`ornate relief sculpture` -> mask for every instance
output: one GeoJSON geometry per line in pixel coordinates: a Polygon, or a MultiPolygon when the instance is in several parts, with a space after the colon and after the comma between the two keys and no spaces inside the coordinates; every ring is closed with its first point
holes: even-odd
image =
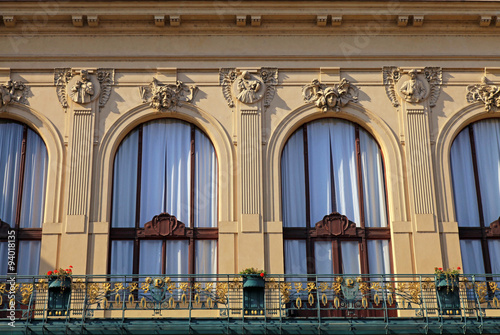
{"type": "Polygon", "coordinates": [[[55,69],[54,80],[59,101],[64,108],[68,108],[68,96],[73,101],[80,104],[87,104],[99,98],[99,107],[104,107],[108,100],[111,92],[111,88],[114,83],[114,69],[103,69],[91,70],[83,69],[78,71],[70,68],[55,69]]]}
{"type": "Polygon", "coordinates": [[[350,83],[347,79],[343,78],[342,77],[341,82],[330,87],[324,84],[320,83],[318,79],[314,79],[310,84],[305,85],[302,89],[302,94],[305,102],[314,102],[316,106],[324,112],[331,110],[339,112],[341,108],[345,106],[350,102],[357,102],[359,89],[354,85],[350,83]]]}
{"type": "Polygon", "coordinates": [[[486,77],[483,77],[480,84],[469,85],[467,88],[467,101],[470,103],[477,101],[481,101],[485,106],[485,111],[490,112],[500,109],[500,90],[497,86],[489,85],[486,77]]]}
{"type": "Polygon", "coordinates": [[[150,101],[150,106],[159,111],[174,111],[181,101],[191,102],[198,91],[198,87],[194,86],[188,86],[179,81],[175,84],[161,85],[159,81],[155,79],[147,86],[141,86],[139,90],[144,103],[150,101]],[[189,92],[186,96],[185,92],[189,92]]]}
{"type": "Polygon", "coordinates": [[[94,84],[90,81],[88,71],[86,70],[81,70],[81,79],[76,81],[76,83],[72,86],[70,95],[73,101],[83,104],[91,101],[95,93],[94,84]]]}
{"type": "Polygon", "coordinates": [[[422,101],[425,97],[427,93],[424,85],[421,80],[417,79],[417,70],[412,70],[408,72],[410,79],[404,82],[400,89],[400,91],[404,98],[407,102],[413,102],[413,103],[422,101]]]}
{"type": "Polygon", "coordinates": [[[278,82],[278,70],[275,68],[261,68],[256,76],[246,70],[241,72],[233,68],[228,68],[224,69],[220,69],[219,76],[220,83],[222,86],[223,95],[227,102],[229,107],[234,107],[234,98],[243,103],[248,104],[252,104],[257,102],[264,98],[264,107],[268,107],[270,104],[275,94],[275,89],[278,82]]]}
{"type": "Polygon", "coordinates": [[[383,67],[383,80],[386,90],[387,95],[395,108],[399,106],[398,96],[407,102],[414,103],[419,103],[429,98],[429,104],[432,108],[436,103],[439,96],[442,82],[442,69],[438,67],[427,67],[422,70],[410,69],[412,70],[405,70],[395,67],[383,67]],[[421,80],[422,72],[426,80],[421,80]],[[400,81],[402,77],[404,81],[400,81]]]}
{"type": "Polygon", "coordinates": [[[0,103],[0,108],[6,108],[4,107],[12,102],[18,102],[22,103],[25,99],[25,95],[27,91],[27,87],[23,82],[9,80],[6,84],[0,85],[0,92],[1,96],[0,103]]]}

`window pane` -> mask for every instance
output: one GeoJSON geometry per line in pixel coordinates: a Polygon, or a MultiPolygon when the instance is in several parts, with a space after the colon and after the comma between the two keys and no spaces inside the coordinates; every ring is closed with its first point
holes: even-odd
{"type": "Polygon", "coordinates": [[[0,277],[1,275],[5,275],[7,274],[8,264],[8,243],[6,242],[0,242],[0,277]]]}
{"type": "Polygon", "coordinates": [[[195,185],[194,206],[195,210],[194,217],[194,223],[195,227],[217,227],[217,161],[215,151],[213,146],[209,139],[200,131],[196,128],[195,135],[195,185]]]}
{"type": "Polygon", "coordinates": [[[451,162],[453,182],[456,216],[459,226],[464,227],[479,227],[480,224],[477,199],[472,158],[469,130],[465,129],[454,140],[451,150],[451,162]]]}
{"type": "Polygon", "coordinates": [[[115,156],[114,169],[113,196],[112,227],[126,227],[131,228],[135,227],[136,217],[137,174],[138,162],[138,132],[136,129],[126,137],[121,144],[115,156]]]}
{"type": "Polygon", "coordinates": [[[477,161],[478,172],[485,227],[491,223],[500,217],[500,128],[500,120],[484,120],[473,124],[477,161]]]}
{"type": "Polygon", "coordinates": [[[319,241],[314,243],[315,259],[315,270],[317,274],[333,274],[333,270],[332,247],[332,241],[319,241]]]}
{"type": "Polygon", "coordinates": [[[360,260],[359,249],[359,243],[355,241],[341,241],[342,259],[342,270],[343,274],[360,274],[361,272],[360,260]]]}
{"type": "Polygon", "coordinates": [[[3,221],[8,223],[13,228],[15,224],[16,210],[18,191],[18,183],[20,171],[20,159],[23,134],[23,126],[19,124],[0,120],[0,186],[2,194],[0,198],[0,217],[3,221]]]}
{"type": "Polygon", "coordinates": [[[140,250],[139,273],[142,274],[150,274],[152,275],[161,274],[162,252],[162,240],[141,240],[140,243],[140,250]]]}
{"type": "Polygon", "coordinates": [[[375,140],[365,130],[359,129],[362,172],[363,186],[363,193],[365,217],[365,227],[387,227],[386,202],[384,175],[384,170],[381,152],[375,140]]]}
{"type": "Polygon", "coordinates": [[[461,251],[463,267],[463,274],[481,274],[485,273],[484,264],[481,246],[481,242],[478,240],[460,240],[461,251]]]}
{"type": "Polygon", "coordinates": [[[500,257],[499,259],[500,253],[500,240],[494,239],[496,240],[489,240],[488,242],[490,258],[492,271],[493,274],[500,274],[500,257]]]}
{"type": "Polygon", "coordinates": [[[20,275],[38,275],[39,267],[40,255],[40,251],[41,241],[19,241],[19,251],[17,269],[17,273],[20,275]]]}
{"type": "MultiPolygon", "coordinates": [[[[306,248],[306,242],[303,240],[284,240],[285,256],[285,274],[307,274],[306,248]]],[[[290,281],[294,281],[296,279],[289,278],[290,281]]]]}
{"type": "Polygon", "coordinates": [[[166,274],[170,275],[181,274],[189,274],[189,241],[185,240],[175,241],[169,240],[171,241],[166,241],[166,274]]]}
{"type": "Polygon", "coordinates": [[[196,267],[195,272],[197,274],[217,274],[217,241],[213,240],[198,240],[195,245],[196,255],[195,263],[196,267]]]}
{"type": "Polygon", "coordinates": [[[304,150],[303,146],[304,142],[303,131],[301,128],[291,136],[286,145],[283,151],[282,159],[281,163],[282,181],[283,220],[283,227],[306,227],[306,199],[304,165],[304,150]]]}
{"type": "Polygon", "coordinates": [[[114,275],[119,274],[133,274],[133,257],[134,241],[128,240],[124,241],[118,240],[116,241],[112,241],[111,246],[111,263],[110,274],[114,275]]]}
{"type": "Polygon", "coordinates": [[[391,272],[390,266],[389,247],[389,240],[368,240],[367,242],[369,269],[370,274],[390,274],[391,272]]]}

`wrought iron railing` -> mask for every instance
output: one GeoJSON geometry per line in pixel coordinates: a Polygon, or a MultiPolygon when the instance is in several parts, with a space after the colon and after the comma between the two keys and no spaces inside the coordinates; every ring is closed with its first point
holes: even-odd
{"type": "Polygon", "coordinates": [[[211,320],[211,328],[214,333],[235,333],[234,327],[257,327],[251,331],[258,334],[258,326],[276,334],[285,332],[286,327],[296,326],[301,322],[311,329],[327,333],[329,325],[345,323],[345,327],[360,329],[364,324],[373,329],[379,327],[393,331],[404,325],[403,320],[427,333],[433,327],[445,328],[448,324],[461,329],[479,329],[483,332],[500,328],[500,275],[461,275],[458,280],[430,275],[268,275],[264,278],[238,275],[220,275],[82,276],[73,276],[64,283],[43,276],[27,277],[0,277],[0,332],[11,329],[13,321],[17,327],[36,333],[38,329],[46,330],[64,324],[68,333],[92,333],[92,327],[108,324],[110,333],[115,329],[131,329],[147,322],[170,320],[180,327],[187,325],[192,329],[202,325],[205,320],[211,320]]]}

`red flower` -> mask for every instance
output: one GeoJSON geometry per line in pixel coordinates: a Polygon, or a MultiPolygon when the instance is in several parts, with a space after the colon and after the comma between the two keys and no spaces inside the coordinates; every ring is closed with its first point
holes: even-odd
{"type": "Polygon", "coordinates": [[[457,267],[457,270],[461,270],[461,267],[457,267]]]}
{"type": "Polygon", "coordinates": [[[54,270],[54,273],[58,273],[58,270],[54,270]]]}
{"type": "Polygon", "coordinates": [[[70,270],[69,269],[65,269],[66,272],[70,272],[70,270]]]}
{"type": "Polygon", "coordinates": [[[264,277],[264,273],[262,271],[260,274],[261,277],[264,277]]]}
{"type": "Polygon", "coordinates": [[[52,271],[48,271],[47,274],[48,276],[52,275],[52,271]]]}
{"type": "Polygon", "coordinates": [[[440,266],[439,270],[443,270],[440,266]]]}
{"type": "Polygon", "coordinates": [[[69,268],[73,268],[70,264],[69,268]]]}

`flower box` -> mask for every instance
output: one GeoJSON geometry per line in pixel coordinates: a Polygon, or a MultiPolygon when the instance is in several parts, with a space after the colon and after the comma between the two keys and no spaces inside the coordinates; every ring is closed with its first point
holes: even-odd
{"type": "Polygon", "coordinates": [[[435,279],[436,292],[437,296],[438,306],[440,311],[442,315],[460,315],[460,295],[459,280],[458,276],[451,276],[437,275],[435,279]]]}
{"type": "Polygon", "coordinates": [[[69,308],[71,293],[71,278],[69,277],[60,278],[59,276],[54,278],[49,278],[48,291],[48,303],[47,308],[48,312],[48,316],[66,316],[68,312],[69,308]]]}
{"type": "Polygon", "coordinates": [[[243,276],[243,306],[245,315],[264,315],[265,303],[264,295],[265,289],[265,282],[264,278],[257,274],[248,274],[243,276]]]}

